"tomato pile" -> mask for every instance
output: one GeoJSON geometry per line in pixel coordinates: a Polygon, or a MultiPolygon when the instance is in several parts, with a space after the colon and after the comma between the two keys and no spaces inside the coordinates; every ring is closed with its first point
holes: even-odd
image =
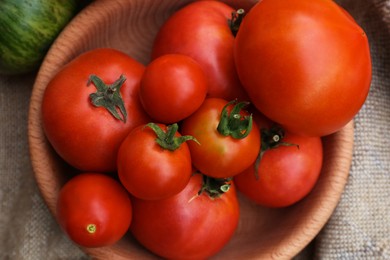
{"type": "Polygon", "coordinates": [[[322,137],[337,132],[358,113],[368,94],[371,78],[371,63],[368,41],[365,34],[348,13],[332,1],[292,0],[262,0],[244,13],[218,1],[196,1],[181,8],[162,25],[154,41],[151,63],[144,65],[119,50],[108,48],[97,48],[81,54],[60,70],[49,83],[45,91],[42,104],[42,122],[46,137],[60,157],[80,173],[67,182],[60,191],[57,208],[59,223],[73,241],[82,246],[97,247],[113,244],[129,231],[145,248],[162,257],[170,259],[205,259],[215,254],[225,246],[237,229],[240,214],[237,193],[241,193],[260,207],[287,207],[299,202],[313,189],[319,177],[323,161],[322,137]]]}

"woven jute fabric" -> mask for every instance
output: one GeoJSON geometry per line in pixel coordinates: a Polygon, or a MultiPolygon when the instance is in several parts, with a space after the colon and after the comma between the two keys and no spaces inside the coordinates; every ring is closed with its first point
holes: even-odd
{"type": "MultiPolygon", "coordinates": [[[[390,259],[390,140],[389,136],[390,132],[390,1],[368,0],[340,0],[336,1],[347,10],[365,30],[370,42],[372,57],[373,72],[372,85],[367,101],[355,119],[355,141],[352,166],[347,184],[337,208],[325,226],[313,241],[296,259],[390,259]]],[[[0,76],[0,259],[86,259],[85,254],[65,236],[45,206],[34,179],[28,151],[27,127],[29,100],[33,84],[36,76],[36,72],[21,76],[0,76]]]]}

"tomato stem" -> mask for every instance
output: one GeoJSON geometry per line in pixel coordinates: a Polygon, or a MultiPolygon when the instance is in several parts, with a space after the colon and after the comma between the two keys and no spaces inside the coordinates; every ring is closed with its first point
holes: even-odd
{"type": "Polygon", "coordinates": [[[283,128],[278,125],[274,125],[269,129],[263,128],[259,131],[261,131],[261,148],[259,153],[255,162],[255,176],[258,181],[259,177],[258,171],[262,157],[264,156],[265,152],[271,149],[275,149],[281,146],[296,146],[299,150],[299,146],[300,145],[291,143],[285,142],[283,140],[285,136],[285,132],[283,128]]]}
{"type": "Polygon", "coordinates": [[[89,95],[92,104],[96,107],[103,107],[107,109],[115,118],[124,122],[125,123],[127,119],[127,114],[122,97],[120,93],[120,89],[123,85],[126,79],[124,75],[122,75],[112,84],[108,84],[104,83],[102,79],[95,75],[90,75],[87,85],[88,87],[92,82],[95,86],[98,91],[89,95]],[[121,112],[122,116],[119,115],[117,108],[121,112]]]}
{"type": "Polygon", "coordinates": [[[203,183],[201,188],[198,193],[199,196],[201,194],[206,191],[209,197],[214,199],[219,197],[230,190],[232,178],[218,178],[220,179],[210,177],[205,175],[203,175],[203,183]]]}
{"type": "Polygon", "coordinates": [[[189,140],[194,141],[199,144],[198,140],[194,137],[189,135],[185,136],[176,137],[175,134],[177,133],[178,129],[178,125],[177,123],[170,125],[167,126],[167,130],[165,133],[160,126],[154,123],[149,123],[144,127],[148,127],[152,129],[155,133],[157,137],[155,140],[163,149],[167,149],[168,150],[173,151],[177,149],[181,146],[181,144],[189,140]]]}
{"type": "Polygon", "coordinates": [[[231,17],[228,21],[230,29],[233,35],[236,36],[243,19],[245,15],[246,14],[244,9],[240,8],[242,9],[235,10],[237,11],[232,12],[231,17]]]}
{"type": "Polygon", "coordinates": [[[252,128],[253,122],[252,115],[246,116],[242,116],[240,113],[243,108],[249,105],[249,102],[240,102],[235,105],[229,114],[228,110],[227,108],[238,101],[234,100],[226,104],[221,113],[221,118],[219,123],[217,129],[219,133],[225,136],[231,136],[236,139],[242,139],[249,135],[252,128]]]}

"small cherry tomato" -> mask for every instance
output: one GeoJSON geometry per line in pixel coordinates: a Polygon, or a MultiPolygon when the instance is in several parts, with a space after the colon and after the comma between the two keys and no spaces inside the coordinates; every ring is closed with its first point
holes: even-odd
{"type": "Polygon", "coordinates": [[[234,181],[238,190],[251,200],[262,206],[273,207],[284,207],[289,206],[303,199],[314,187],[320,175],[323,159],[322,143],[320,137],[306,137],[287,132],[278,127],[273,127],[269,129],[262,128],[262,149],[257,161],[240,174],[234,176],[234,181]]]}
{"type": "Polygon", "coordinates": [[[182,133],[196,138],[200,144],[192,143],[188,143],[190,149],[193,166],[204,174],[216,178],[224,178],[231,177],[241,172],[248,167],[255,161],[260,149],[260,134],[256,123],[252,119],[252,115],[241,109],[249,104],[246,102],[240,102],[236,104],[233,102],[228,102],[222,99],[216,98],[207,98],[199,109],[194,114],[182,121],[182,133]]]}
{"type": "Polygon", "coordinates": [[[57,217],[60,225],[72,240],[79,245],[86,247],[99,247],[111,245],[120,240],[128,230],[132,219],[132,206],[129,195],[120,183],[108,176],[100,173],[83,173],[70,179],[60,190],[57,205],[57,217]]]}
{"type": "Polygon", "coordinates": [[[148,123],[150,124],[139,126],[131,131],[121,145],[118,154],[118,174],[121,182],[132,195],[139,198],[147,200],[153,200],[164,199],[180,192],[187,184],[192,173],[192,168],[190,152],[188,147],[186,141],[194,138],[186,136],[181,136],[178,131],[178,124],[167,126],[160,124],[148,123]]]}
{"type": "Polygon", "coordinates": [[[201,66],[194,60],[188,56],[177,54],[168,54],[159,57],[152,61],[146,68],[141,80],[140,95],[141,102],[146,112],[155,120],[161,123],[169,124],[178,122],[187,117],[200,107],[206,96],[207,88],[207,80],[206,75],[201,66]]]}

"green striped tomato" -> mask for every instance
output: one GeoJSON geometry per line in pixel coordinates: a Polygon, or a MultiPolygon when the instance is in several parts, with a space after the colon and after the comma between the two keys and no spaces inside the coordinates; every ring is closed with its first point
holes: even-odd
{"type": "Polygon", "coordinates": [[[37,68],[54,40],[63,28],[75,14],[77,10],[77,5],[75,0],[2,0],[0,3],[0,74],[19,74],[31,71],[37,68]]]}

